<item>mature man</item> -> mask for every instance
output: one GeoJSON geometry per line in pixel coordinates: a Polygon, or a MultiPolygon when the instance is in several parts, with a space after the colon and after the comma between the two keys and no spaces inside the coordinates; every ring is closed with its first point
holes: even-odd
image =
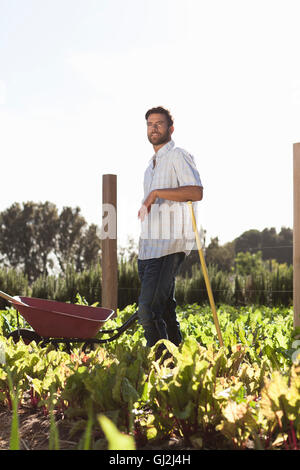
{"type": "Polygon", "coordinates": [[[145,116],[147,124],[147,136],[155,151],[144,174],[144,199],[137,216],[141,219],[142,229],[139,244],[138,269],[141,282],[141,288],[138,305],[138,321],[143,327],[148,348],[152,346],[160,339],[168,339],[178,346],[182,339],[179,323],[176,316],[176,301],[174,296],[175,286],[175,278],[179,268],[184,259],[190,252],[191,247],[186,228],[188,224],[186,214],[186,201],[201,201],[203,194],[203,187],[193,157],[183,149],[176,147],[171,137],[174,130],[173,119],[169,111],[162,107],[158,107],[148,110],[145,116]]]}

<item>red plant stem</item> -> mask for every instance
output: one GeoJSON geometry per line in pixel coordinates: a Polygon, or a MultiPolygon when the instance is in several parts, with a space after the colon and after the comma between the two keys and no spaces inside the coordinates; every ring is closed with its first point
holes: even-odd
{"type": "Polygon", "coordinates": [[[285,449],[288,450],[289,450],[289,446],[288,445],[287,440],[285,440],[285,449]]]}
{"type": "Polygon", "coordinates": [[[296,436],[294,428],[294,422],[291,420],[290,419],[290,424],[291,436],[294,449],[295,450],[297,450],[298,449],[296,436]]]}
{"type": "Polygon", "coordinates": [[[268,449],[270,442],[270,435],[269,435],[266,440],[265,443],[265,449],[268,449]]]}

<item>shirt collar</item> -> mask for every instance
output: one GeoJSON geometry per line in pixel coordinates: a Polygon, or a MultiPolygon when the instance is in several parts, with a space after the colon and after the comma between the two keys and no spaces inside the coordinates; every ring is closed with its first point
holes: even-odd
{"type": "Polygon", "coordinates": [[[168,142],[155,153],[150,160],[149,164],[150,163],[156,158],[157,159],[162,157],[162,156],[173,148],[175,144],[173,140],[172,139],[168,142]]]}

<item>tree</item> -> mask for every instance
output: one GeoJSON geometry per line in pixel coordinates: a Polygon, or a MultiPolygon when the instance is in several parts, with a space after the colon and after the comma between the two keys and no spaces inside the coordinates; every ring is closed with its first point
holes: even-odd
{"type": "Polygon", "coordinates": [[[220,247],[218,237],[214,237],[216,238],[212,238],[210,243],[206,249],[206,263],[217,266],[219,270],[226,271],[230,271],[233,266],[234,262],[235,253],[234,248],[234,242],[229,242],[221,246],[220,247]]]}
{"type": "Polygon", "coordinates": [[[84,232],[79,241],[77,253],[75,255],[76,258],[75,262],[77,271],[81,271],[85,268],[91,267],[97,263],[101,258],[101,240],[98,234],[99,229],[95,224],[91,224],[84,232]]]}
{"type": "Polygon", "coordinates": [[[250,251],[250,252],[254,252],[260,250],[262,245],[262,237],[260,231],[255,229],[251,229],[251,230],[246,231],[241,235],[234,240],[235,244],[235,253],[250,251]]]}
{"type": "Polygon", "coordinates": [[[279,234],[276,233],[276,229],[274,227],[270,228],[266,228],[260,232],[257,230],[250,230],[245,232],[234,240],[235,244],[235,253],[250,251],[248,252],[254,253],[260,250],[262,253],[262,260],[269,260],[274,259],[281,263],[285,263],[292,264],[293,260],[293,231],[289,228],[282,227],[279,234]]]}
{"type": "Polygon", "coordinates": [[[58,223],[58,216],[56,206],[48,202],[38,204],[31,202],[25,202],[22,208],[18,202],[14,204],[1,214],[0,237],[0,252],[2,253],[4,265],[9,266],[22,268],[30,281],[34,279],[44,272],[48,273],[49,259],[49,254],[53,251],[55,244],[55,239],[58,223]]]}
{"type": "Polygon", "coordinates": [[[38,254],[39,262],[39,268],[36,274],[37,275],[44,273],[48,274],[48,267],[53,268],[53,261],[50,257],[50,254],[53,253],[55,246],[55,239],[57,232],[59,221],[58,211],[55,205],[49,202],[42,204],[36,205],[33,222],[34,226],[35,242],[36,250],[38,254]]]}
{"type": "Polygon", "coordinates": [[[82,270],[99,260],[101,242],[96,224],[88,227],[78,208],[64,207],[60,215],[55,205],[49,202],[41,203],[27,202],[22,205],[15,203],[9,208],[0,214],[0,260],[5,266],[22,269],[27,276],[29,281],[33,281],[41,274],[49,274],[49,270],[53,265],[56,258],[62,271],[65,272],[68,264],[73,264],[76,270],[82,270]]]}
{"type": "Polygon", "coordinates": [[[281,227],[281,230],[278,235],[278,252],[276,258],[279,263],[283,263],[292,264],[293,262],[293,230],[289,228],[283,227],[281,227]]]}
{"type": "Polygon", "coordinates": [[[258,272],[263,269],[264,265],[263,264],[261,251],[255,253],[245,252],[239,252],[235,259],[235,269],[236,273],[243,276],[248,275],[254,272],[258,272]]]}
{"type": "Polygon", "coordinates": [[[56,238],[55,253],[61,269],[64,273],[69,263],[76,263],[78,256],[78,254],[81,250],[81,241],[86,223],[85,219],[81,216],[79,206],[74,209],[68,207],[64,207],[60,215],[58,228],[56,238]]]}
{"type": "Polygon", "coordinates": [[[278,238],[275,227],[269,228],[271,229],[265,228],[261,233],[261,243],[262,257],[264,260],[269,259],[276,259],[276,258],[278,254],[277,247],[278,238]]]}

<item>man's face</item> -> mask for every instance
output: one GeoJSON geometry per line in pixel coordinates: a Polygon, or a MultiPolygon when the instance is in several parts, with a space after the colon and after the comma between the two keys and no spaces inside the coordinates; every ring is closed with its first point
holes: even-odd
{"type": "Polygon", "coordinates": [[[164,144],[170,141],[173,130],[173,126],[169,127],[168,125],[167,118],[164,114],[151,114],[147,120],[147,134],[148,138],[152,145],[156,146],[164,144]]]}

